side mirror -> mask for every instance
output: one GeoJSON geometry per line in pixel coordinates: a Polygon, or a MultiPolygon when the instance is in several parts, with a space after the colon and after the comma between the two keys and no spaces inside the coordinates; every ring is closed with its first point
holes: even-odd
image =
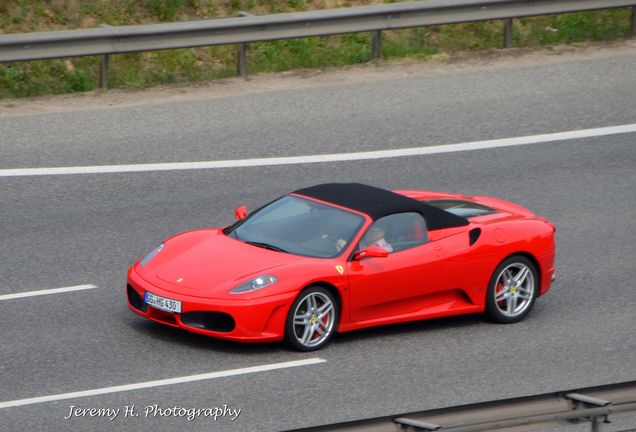
{"type": "Polygon", "coordinates": [[[235,209],[235,217],[237,221],[244,219],[247,215],[247,208],[244,206],[240,206],[235,209]]]}
{"type": "Polygon", "coordinates": [[[373,257],[381,258],[385,257],[389,254],[387,250],[377,245],[374,245],[359,251],[354,254],[353,260],[360,260],[364,258],[373,257]]]}

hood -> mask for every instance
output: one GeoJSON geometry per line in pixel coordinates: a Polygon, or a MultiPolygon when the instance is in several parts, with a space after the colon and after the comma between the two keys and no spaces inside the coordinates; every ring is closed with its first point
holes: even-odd
{"type": "MultiPolygon", "coordinates": [[[[227,291],[250,276],[254,276],[273,269],[306,259],[299,256],[273,251],[244,243],[224,235],[216,235],[187,247],[179,247],[180,251],[165,261],[156,271],[156,278],[171,284],[171,291],[194,296],[205,296],[226,295],[227,291]]],[[[170,253],[170,242],[168,242],[165,250],[167,257],[170,253]]]]}

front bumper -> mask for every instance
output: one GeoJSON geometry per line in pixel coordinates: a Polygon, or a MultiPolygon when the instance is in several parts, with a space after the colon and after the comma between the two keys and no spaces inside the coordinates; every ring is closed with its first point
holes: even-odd
{"type": "Polygon", "coordinates": [[[140,277],[135,271],[131,270],[128,274],[127,301],[129,309],[143,317],[169,326],[181,328],[188,331],[222,339],[244,342],[258,342],[279,341],[284,338],[285,321],[290,307],[295,298],[295,293],[288,293],[249,300],[239,299],[208,299],[177,294],[152,285],[140,277]],[[196,312],[219,312],[219,315],[229,315],[233,321],[230,331],[215,331],[193,326],[192,319],[182,319],[182,315],[187,316],[192,316],[197,314],[184,315],[196,312]],[[146,290],[160,296],[181,301],[182,307],[181,313],[172,313],[157,309],[143,303],[144,294],[146,290]]]}

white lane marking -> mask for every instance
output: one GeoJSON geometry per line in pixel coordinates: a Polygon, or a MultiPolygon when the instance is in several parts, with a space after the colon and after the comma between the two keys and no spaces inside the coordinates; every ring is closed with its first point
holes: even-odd
{"type": "Polygon", "coordinates": [[[95,285],[89,284],[84,284],[86,285],[81,285],[59,288],[39,290],[19,293],[9,294],[0,295],[0,301],[5,300],[9,300],[28,297],[61,293],[92,289],[99,288],[95,285]]]}
{"type": "Polygon", "coordinates": [[[123,173],[161,171],[231,168],[335,162],[365,160],[427,155],[436,154],[517,146],[612,135],[636,132],[636,124],[625,125],[578,130],[527,136],[470,142],[386,150],[284,157],[276,157],[230,160],[190,162],[90,166],[34,168],[0,169],[0,177],[84,174],[123,173]]]}
{"type": "Polygon", "coordinates": [[[0,409],[41,403],[93,396],[150,388],[154,387],[165,386],[212,379],[283,369],[322,363],[327,361],[320,358],[310,358],[308,359],[277,363],[208,373],[144,382],[75,392],[44,396],[10,401],[0,402],[0,409]]]}

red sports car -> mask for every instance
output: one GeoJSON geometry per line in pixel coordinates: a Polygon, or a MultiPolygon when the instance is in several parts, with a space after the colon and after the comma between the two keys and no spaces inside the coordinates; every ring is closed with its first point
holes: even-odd
{"type": "Polygon", "coordinates": [[[127,304],[133,312],[157,322],[214,337],[245,342],[285,340],[297,350],[309,351],[323,348],[334,334],[372,326],[453,315],[484,312],[495,322],[514,323],[527,316],[538,296],[547,292],[554,277],[554,224],[518,205],[494,198],[423,191],[391,191],[356,183],[350,184],[323,184],[292,192],[247,215],[244,206],[237,209],[235,223],[225,228],[201,229],[182,233],[166,240],[128,270],[127,304]]]}

